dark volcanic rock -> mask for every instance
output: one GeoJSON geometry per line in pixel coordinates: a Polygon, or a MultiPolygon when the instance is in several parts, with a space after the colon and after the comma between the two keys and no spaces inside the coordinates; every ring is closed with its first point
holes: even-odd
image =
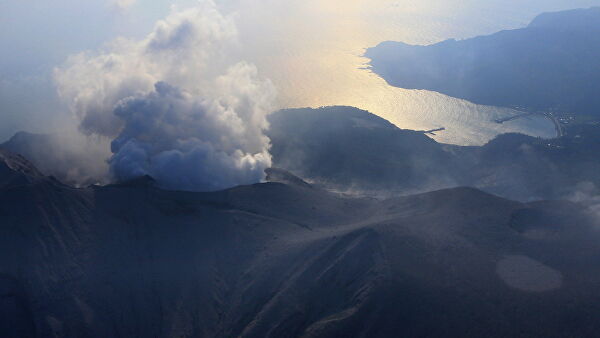
{"type": "MultiPolygon", "coordinates": [[[[595,263],[600,255],[597,221],[578,204],[558,202],[517,203],[470,188],[459,188],[384,200],[348,198],[299,184],[265,183],[211,193],[167,192],[149,185],[130,184],[76,189],[36,179],[0,191],[0,314],[0,336],[153,337],[197,336],[215,337],[269,337],[296,336],[319,337],[461,336],[539,336],[592,336],[597,332],[600,300],[600,270],[595,263]]],[[[9,166],[0,176],[0,180],[24,173],[9,166]]]]}
{"type": "Polygon", "coordinates": [[[268,133],[272,140],[273,165],[293,172],[317,185],[330,189],[345,192],[379,196],[392,196],[460,186],[472,186],[504,197],[525,201],[547,199],[563,199],[575,191],[580,182],[591,182],[600,188],[600,127],[596,125],[583,125],[579,127],[570,127],[568,134],[559,139],[547,140],[519,134],[503,134],[480,147],[463,147],[439,144],[421,132],[399,129],[383,119],[364,111],[348,107],[328,107],[330,108],[282,110],[270,116],[271,128],[268,133]]]}
{"type": "Polygon", "coordinates": [[[0,189],[11,186],[25,184],[44,178],[44,176],[27,160],[21,156],[9,152],[4,150],[0,149],[0,189]]]}
{"type": "Polygon", "coordinates": [[[439,188],[457,185],[453,178],[454,164],[450,155],[436,142],[421,132],[400,129],[380,117],[355,108],[339,106],[316,109],[292,109],[279,111],[268,117],[271,124],[268,134],[272,141],[271,151],[275,167],[280,167],[333,189],[344,191],[376,191],[384,189],[391,191],[422,191],[430,187],[439,188]]]}

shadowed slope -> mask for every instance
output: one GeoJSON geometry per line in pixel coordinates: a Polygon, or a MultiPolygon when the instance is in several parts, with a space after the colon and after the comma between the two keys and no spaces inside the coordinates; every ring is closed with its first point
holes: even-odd
{"type": "Polygon", "coordinates": [[[591,219],[578,205],[560,202],[525,204],[509,201],[473,189],[460,188],[386,200],[344,198],[304,184],[265,183],[212,193],[165,192],[148,184],[126,184],[77,190],[42,179],[0,190],[0,291],[9,296],[0,302],[0,313],[11,313],[0,322],[3,337],[34,331],[43,336],[160,336],[270,337],[293,336],[354,336],[383,337],[394,335],[529,336],[586,336],[597,330],[600,272],[596,265],[599,235],[591,219]]]}
{"type": "Polygon", "coordinates": [[[449,40],[428,46],[415,46],[397,42],[385,42],[367,51],[366,56],[370,58],[373,71],[381,76],[393,86],[412,89],[427,89],[480,104],[500,106],[516,106],[526,110],[539,110],[600,115],[600,100],[596,94],[600,88],[600,67],[597,61],[600,57],[600,6],[584,10],[575,10],[541,15],[526,28],[499,32],[492,35],[457,41],[449,40]]]}
{"type": "MultiPolygon", "coordinates": [[[[567,134],[561,138],[548,140],[517,134],[503,134],[481,147],[461,147],[437,143],[422,132],[400,129],[381,118],[353,107],[327,107],[318,109],[292,109],[275,112],[270,117],[271,126],[268,134],[272,142],[273,166],[280,169],[268,169],[269,181],[307,188],[307,181],[319,187],[352,195],[374,196],[380,198],[417,193],[460,186],[471,186],[506,198],[524,201],[547,199],[562,199],[576,192],[583,181],[600,187],[600,125],[593,123],[581,123],[569,126],[567,134]],[[288,172],[300,175],[305,181],[295,177],[288,172]]],[[[24,149],[39,149],[33,154],[44,153],[46,157],[53,154],[53,147],[30,134],[20,134],[17,138],[24,149]]],[[[47,176],[57,172],[59,179],[69,175],[61,170],[66,166],[52,167],[53,163],[44,162],[45,157],[35,156],[31,161],[37,166],[41,164],[53,168],[41,171],[47,176]]],[[[145,184],[143,179],[123,183],[127,185],[145,184]]],[[[9,149],[11,143],[0,146],[9,149]]]]}

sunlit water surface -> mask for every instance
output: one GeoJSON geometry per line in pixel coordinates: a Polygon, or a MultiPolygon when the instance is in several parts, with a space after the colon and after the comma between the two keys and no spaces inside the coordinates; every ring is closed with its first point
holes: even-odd
{"type": "Polygon", "coordinates": [[[264,75],[272,79],[279,89],[279,107],[315,107],[333,105],[348,105],[367,110],[388,120],[402,128],[420,130],[426,130],[445,127],[435,138],[441,142],[465,145],[475,145],[484,143],[499,133],[520,132],[543,137],[552,137],[556,134],[553,124],[542,117],[529,117],[502,124],[494,123],[495,119],[517,113],[510,109],[477,105],[430,91],[408,90],[393,87],[366,68],[369,60],[362,56],[365,49],[387,40],[401,41],[414,44],[430,44],[450,38],[464,38],[493,33],[500,30],[524,27],[537,15],[543,12],[600,5],[600,1],[578,0],[499,1],[463,0],[302,0],[270,1],[242,0],[242,5],[238,4],[241,39],[246,48],[244,56],[256,64],[264,75]]]}

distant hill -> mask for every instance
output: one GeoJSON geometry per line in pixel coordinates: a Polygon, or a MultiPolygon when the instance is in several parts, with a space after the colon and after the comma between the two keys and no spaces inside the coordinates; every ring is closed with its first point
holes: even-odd
{"type": "MultiPolygon", "coordinates": [[[[524,201],[547,199],[563,199],[575,192],[579,183],[590,183],[600,187],[600,124],[584,124],[569,127],[567,135],[558,139],[548,140],[517,134],[500,135],[482,147],[463,147],[437,143],[423,132],[400,129],[382,118],[360,109],[344,106],[315,109],[289,109],[273,113],[269,118],[271,127],[267,132],[272,144],[273,167],[290,172],[322,188],[350,194],[377,197],[389,197],[463,186],[470,186],[507,198],[524,201]]],[[[106,179],[106,162],[78,149],[62,149],[60,136],[19,133],[7,143],[0,144],[0,148],[28,157],[43,174],[55,176],[59,181],[78,186],[86,186],[106,179]],[[84,179],[79,182],[72,178],[84,179]]],[[[270,170],[269,178],[276,182],[300,184],[284,172],[270,170]]]]}
{"type": "Polygon", "coordinates": [[[416,46],[398,42],[385,42],[367,51],[366,56],[371,59],[372,70],[394,86],[412,89],[425,89],[468,100],[475,103],[488,105],[518,107],[524,110],[539,110],[586,114],[600,116],[600,52],[600,7],[543,14],[537,17],[527,28],[503,31],[492,35],[457,41],[449,40],[428,46],[416,46]]]}
{"type": "Polygon", "coordinates": [[[599,331],[600,271],[596,262],[600,254],[597,221],[582,205],[565,202],[518,203],[464,187],[384,200],[343,197],[312,186],[280,170],[269,173],[283,183],[255,184],[207,194],[158,190],[150,177],[115,185],[74,189],[44,177],[24,158],[4,151],[0,155],[0,183],[0,201],[0,337],[345,337],[440,336],[481,337],[592,337],[599,331]]]}
{"type": "Polygon", "coordinates": [[[443,150],[440,144],[428,137],[422,132],[400,129],[389,122],[377,116],[356,108],[339,106],[316,109],[290,109],[277,112],[268,117],[271,125],[267,133],[272,141],[271,151],[275,166],[287,169],[301,176],[340,190],[367,190],[396,189],[406,191],[417,191],[437,189],[444,187],[456,186],[455,175],[456,170],[450,154],[443,150]]]}
{"type": "Polygon", "coordinates": [[[24,156],[34,163],[44,174],[53,176],[65,183],[76,185],[88,185],[98,183],[108,183],[108,165],[105,161],[109,155],[108,142],[104,141],[107,149],[103,149],[103,144],[93,139],[86,139],[82,136],[75,136],[69,133],[39,134],[24,132],[19,132],[4,143],[0,144],[0,148],[24,156]]]}
{"type": "Polygon", "coordinates": [[[540,199],[562,199],[572,193],[580,182],[591,182],[600,188],[600,126],[590,125],[571,127],[569,134],[559,139],[547,140],[519,134],[502,134],[482,147],[462,147],[437,143],[422,132],[399,129],[382,118],[361,110],[349,107],[328,107],[317,109],[298,109],[279,111],[270,116],[271,127],[268,134],[272,141],[272,153],[274,166],[286,169],[308,180],[333,190],[378,196],[391,196],[461,186],[471,186],[508,198],[526,201],[540,199]]]}

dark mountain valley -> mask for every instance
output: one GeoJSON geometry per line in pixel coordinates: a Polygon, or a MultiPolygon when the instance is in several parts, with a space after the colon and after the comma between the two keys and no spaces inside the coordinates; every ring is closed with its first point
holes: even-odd
{"type": "Polygon", "coordinates": [[[545,141],[520,135],[504,135],[480,148],[440,145],[420,132],[401,130],[373,115],[346,106],[315,110],[283,111],[271,116],[274,163],[285,169],[268,169],[267,182],[208,193],[163,191],[150,176],[106,186],[72,187],[44,174],[14,149],[0,152],[0,270],[0,332],[3,337],[39,336],[44,337],[177,337],[188,336],[225,337],[305,337],[480,336],[595,336],[600,308],[600,271],[595,263],[600,257],[599,214],[592,198],[577,201],[513,201],[473,188],[458,187],[471,176],[472,182],[486,182],[483,173],[502,178],[504,173],[524,175],[517,180],[508,175],[486,190],[524,197],[531,191],[551,197],[562,189],[544,189],[529,177],[542,174],[540,166],[548,166],[547,174],[563,189],[577,180],[594,182],[598,158],[582,150],[574,139],[545,141]],[[565,155],[583,157],[582,164],[565,170],[560,162],[565,155]],[[431,177],[447,177],[448,189],[435,189],[431,177]],[[290,168],[311,179],[311,184],[289,172],[290,168]],[[369,188],[370,194],[350,193],[350,189],[369,188]],[[328,155],[330,167],[317,165],[328,155]],[[347,186],[346,194],[332,191],[347,186]],[[470,172],[456,177],[468,165],[470,172]],[[327,133],[313,125],[327,126],[327,133]]]}
{"type": "Polygon", "coordinates": [[[111,0],[75,2],[0,2],[0,46],[0,221],[0,338],[293,337],[345,338],[432,337],[598,337],[600,330],[600,17],[600,8],[593,0],[497,1],[315,1],[111,0]],[[429,45],[412,45],[388,40],[439,42],[429,45]]]}

